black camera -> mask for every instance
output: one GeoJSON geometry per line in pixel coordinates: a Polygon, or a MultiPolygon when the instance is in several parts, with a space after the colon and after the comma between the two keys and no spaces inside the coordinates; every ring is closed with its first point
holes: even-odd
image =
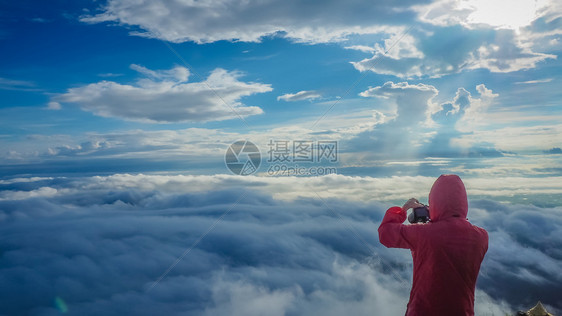
{"type": "Polygon", "coordinates": [[[429,221],[430,221],[429,212],[429,207],[425,205],[424,206],[415,208],[411,212],[408,217],[408,221],[413,224],[414,223],[425,223],[429,221]]]}

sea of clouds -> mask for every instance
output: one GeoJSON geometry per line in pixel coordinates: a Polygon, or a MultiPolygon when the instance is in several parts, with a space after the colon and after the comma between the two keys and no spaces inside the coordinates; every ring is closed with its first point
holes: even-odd
{"type": "MultiPolygon", "coordinates": [[[[333,176],[310,178],[280,178],[228,176],[138,175],[116,174],[111,176],[26,178],[0,180],[0,315],[173,315],[400,315],[405,312],[411,279],[411,257],[408,250],[387,249],[378,242],[377,229],[385,210],[392,205],[384,196],[394,188],[407,199],[412,196],[425,197],[434,178],[427,177],[381,178],[333,176]]],[[[540,299],[552,314],[561,314],[562,267],[562,208],[503,203],[486,199],[470,199],[469,220],[489,231],[490,245],[477,283],[476,315],[503,315],[529,309],[540,299]]],[[[478,183],[466,181],[469,189],[478,183]]]]}

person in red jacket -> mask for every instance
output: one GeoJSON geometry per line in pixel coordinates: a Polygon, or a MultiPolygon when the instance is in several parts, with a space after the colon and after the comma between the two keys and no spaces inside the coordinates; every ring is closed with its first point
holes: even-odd
{"type": "Polygon", "coordinates": [[[432,186],[429,196],[429,222],[405,225],[407,209],[423,206],[414,198],[407,201],[403,207],[396,206],[388,209],[378,230],[380,243],[389,248],[403,248],[410,249],[413,257],[413,282],[407,307],[406,315],[441,316],[474,315],[474,300],[475,286],[481,263],[488,249],[488,235],[485,230],[470,223],[467,218],[468,208],[467,194],[462,180],[456,175],[441,175],[432,186]]]}

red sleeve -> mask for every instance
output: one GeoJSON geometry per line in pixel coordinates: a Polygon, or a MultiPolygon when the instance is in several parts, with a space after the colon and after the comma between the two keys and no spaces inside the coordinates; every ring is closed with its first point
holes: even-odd
{"type": "Polygon", "coordinates": [[[396,206],[388,209],[378,229],[380,243],[389,248],[400,248],[413,249],[414,245],[413,244],[416,238],[414,238],[415,228],[416,225],[405,225],[402,223],[406,220],[407,214],[401,207],[396,206]]]}

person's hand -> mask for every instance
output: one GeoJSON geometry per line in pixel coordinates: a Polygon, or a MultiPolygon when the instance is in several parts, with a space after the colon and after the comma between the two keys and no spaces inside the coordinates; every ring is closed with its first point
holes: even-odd
{"type": "Polygon", "coordinates": [[[413,198],[411,198],[403,205],[402,209],[405,211],[406,211],[411,208],[423,207],[423,203],[422,205],[417,199],[413,198]]]}

